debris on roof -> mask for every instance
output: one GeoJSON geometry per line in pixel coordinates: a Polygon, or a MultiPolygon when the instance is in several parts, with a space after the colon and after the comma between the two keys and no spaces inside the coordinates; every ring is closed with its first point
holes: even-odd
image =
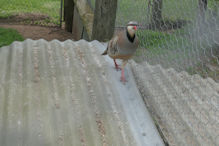
{"type": "Polygon", "coordinates": [[[56,40],[49,42],[41,39],[36,41],[28,39],[23,42],[14,42],[12,45],[0,48],[0,62],[1,66],[0,75],[0,145],[6,146],[21,145],[26,145],[30,146],[39,145],[57,145],[76,146],[81,145],[94,146],[105,145],[114,146],[131,145],[129,146],[164,145],[148,112],[135,83],[132,73],[128,65],[126,69],[128,82],[125,86],[119,81],[120,73],[113,68],[113,61],[108,58],[100,55],[105,48],[105,46],[97,41],[87,42],[83,40],[75,42],[68,40],[64,42],[60,42],[56,40]]]}

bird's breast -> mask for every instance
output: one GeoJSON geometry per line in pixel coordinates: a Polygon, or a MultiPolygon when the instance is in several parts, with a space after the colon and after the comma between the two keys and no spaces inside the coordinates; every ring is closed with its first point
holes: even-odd
{"type": "Polygon", "coordinates": [[[129,55],[134,54],[137,48],[138,47],[132,46],[125,46],[123,47],[119,47],[118,49],[118,53],[122,55],[129,55]]]}
{"type": "Polygon", "coordinates": [[[126,60],[130,59],[133,55],[122,55],[118,54],[116,55],[108,55],[112,58],[115,59],[119,59],[126,60]]]}

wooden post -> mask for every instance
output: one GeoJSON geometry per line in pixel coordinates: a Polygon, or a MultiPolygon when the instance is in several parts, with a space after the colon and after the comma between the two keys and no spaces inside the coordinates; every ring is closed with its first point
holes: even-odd
{"type": "Polygon", "coordinates": [[[117,0],[96,0],[95,4],[94,19],[92,33],[92,39],[95,40],[104,41],[109,40],[112,36],[114,32],[116,16],[117,2],[117,0]]]}
{"type": "Polygon", "coordinates": [[[74,4],[73,0],[64,0],[64,14],[65,26],[65,30],[69,32],[72,32],[73,18],[74,8],[74,4]]]}

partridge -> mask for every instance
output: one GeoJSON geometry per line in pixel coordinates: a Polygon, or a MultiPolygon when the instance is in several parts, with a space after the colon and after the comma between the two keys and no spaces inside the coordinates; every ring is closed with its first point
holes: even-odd
{"type": "Polygon", "coordinates": [[[101,54],[103,55],[107,55],[113,59],[114,61],[115,67],[117,70],[121,69],[121,76],[120,80],[124,83],[126,82],[125,76],[124,73],[124,68],[128,61],[134,54],[135,53],[137,48],[138,48],[139,41],[135,33],[137,29],[138,24],[134,21],[130,21],[127,25],[125,30],[117,32],[114,36],[109,42],[107,46],[107,49],[101,54]],[[122,61],[122,63],[121,68],[118,65],[116,61],[116,59],[121,59],[122,61]]]}

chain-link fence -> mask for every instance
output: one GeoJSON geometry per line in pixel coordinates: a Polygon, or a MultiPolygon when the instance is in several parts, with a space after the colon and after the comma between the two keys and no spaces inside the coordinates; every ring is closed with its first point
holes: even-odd
{"type": "Polygon", "coordinates": [[[95,6],[95,0],[87,0],[92,9],[94,10],[95,6]]]}
{"type": "Polygon", "coordinates": [[[139,22],[140,27],[138,34],[140,41],[141,47],[138,51],[135,59],[138,61],[147,61],[151,64],[160,64],[164,67],[168,68],[172,67],[179,71],[185,70],[192,74],[197,73],[204,77],[211,77],[217,81],[219,81],[219,13],[218,9],[219,7],[219,1],[215,0],[164,0],[118,0],[116,27],[124,27],[128,21],[135,20],[139,22]]]}
{"type": "Polygon", "coordinates": [[[217,84],[209,78],[204,79],[199,76],[212,78],[218,82],[219,78],[219,1],[215,0],[118,0],[118,5],[116,23],[116,28],[124,27],[128,21],[135,20],[139,22],[140,28],[137,33],[140,40],[140,47],[136,53],[135,60],[141,62],[132,66],[136,81],[142,96],[165,142],[170,145],[218,145],[218,129],[218,113],[218,94],[219,89],[217,84]],[[187,74],[200,74],[191,76],[187,74]],[[165,68],[173,68],[176,70],[170,69],[162,69],[165,68]],[[162,66],[156,64],[161,64],[162,66]]]}
{"type": "Polygon", "coordinates": [[[1,22],[5,21],[12,22],[20,22],[30,24],[44,25],[48,26],[60,25],[60,16],[61,0],[0,0],[0,14],[1,22]]]}

